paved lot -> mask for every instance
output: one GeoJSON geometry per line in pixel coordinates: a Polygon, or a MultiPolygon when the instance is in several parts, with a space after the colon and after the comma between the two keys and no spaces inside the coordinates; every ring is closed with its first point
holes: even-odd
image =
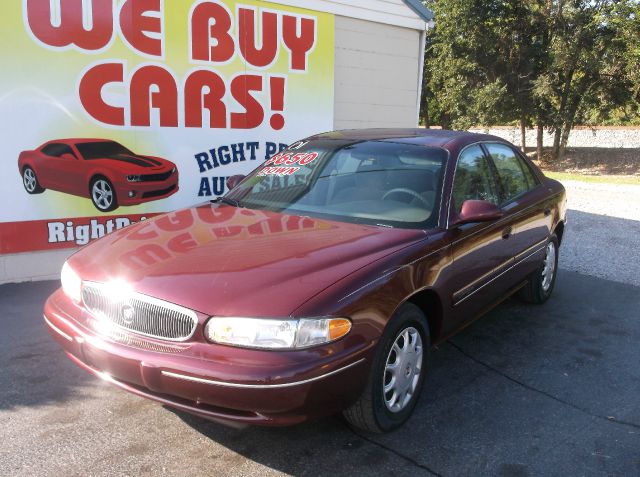
{"type": "Polygon", "coordinates": [[[563,246],[561,266],[567,269],[611,280],[640,286],[640,186],[591,183],[572,181],[565,181],[570,209],[568,215],[570,233],[566,234],[567,240],[563,246]]]}
{"type": "Polygon", "coordinates": [[[104,384],[75,367],[49,338],[39,316],[43,299],[57,286],[53,282],[0,286],[0,308],[3,312],[0,339],[0,416],[2,431],[0,446],[0,468],[3,475],[253,475],[421,475],[468,476],[489,475],[516,476],[539,475],[640,475],[640,319],[640,289],[563,270],[554,296],[544,307],[528,307],[511,300],[436,350],[429,383],[413,419],[403,429],[386,436],[359,436],[337,418],[286,429],[230,429],[172,411],[104,384]]]}
{"type": "Polygon", "coordinates": [[[48,336],[40,317],[43,299],[58,286],[53,282],[0,286],[0,470],[0,474],[12,476],[134,475],[247,476],[293,475],[530,476],[640,476],[640,288],[632,285],[640,274],[637,249],[624,248],[639,223],[627,218],[603,216],[607,212],[580,206],[579,194],[570,192],[576,205],[561,253],[561,270],[554,297],[542,307],[532,307],[510,300],[433,352],[431,375],[413,419],[403,429],[385,436],[358,435],[337,418],[284,429],[231,429],[170,410],[108,386],[77,368],[48,336]],[[590,242],[601,233],[605,240],[620,238],[621,242],[600,249],[590,242]],[[599,220],[609,225],[606,231],[593,230],[592,224],[599,220]],[[599,255],[586,265],[580,257],[599,255]]]}

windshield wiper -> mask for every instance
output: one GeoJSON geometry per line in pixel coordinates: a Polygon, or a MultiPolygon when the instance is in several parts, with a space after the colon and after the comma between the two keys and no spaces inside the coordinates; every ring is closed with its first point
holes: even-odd
{"type": "Polygon", "coordinates": [[[229,205],[239,208],[243,207],[242,206],[239,201],[224,196],[220,196],[210,202],[217,203],[223,203],[229,205]]]}

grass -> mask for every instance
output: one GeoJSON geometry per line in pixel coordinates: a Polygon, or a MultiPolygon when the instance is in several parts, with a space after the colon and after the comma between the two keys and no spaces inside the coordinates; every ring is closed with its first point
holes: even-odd
{"type": "Polygon", "coordinates": [[[590,183],[603,183],[629,185],[640,185],[640,176],[630,175],[596,175],[565,172],[543,171],[546,176],[556,180],[562,181],[567,180],[578,181],[590,183]]]}

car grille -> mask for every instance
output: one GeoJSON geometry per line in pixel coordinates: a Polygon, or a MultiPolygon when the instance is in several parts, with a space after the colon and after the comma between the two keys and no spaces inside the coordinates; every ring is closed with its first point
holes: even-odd
{"type": "Polygon", "coordinates": [[[176,187],[176,185],[175,184],[165,189],[147,192],[143,192],[142,198],[147,198],[158,197],[169,193],[173,191],[176,187]]]}
{"type": "Polygon", "coordinates": [[[151,174],[141,175],[140,177],[140,181],[143,182],[155,182],[164,181],[168,179],[173,173],[173,171],[169,171],[165,173],[155,174],[151,174]]]}
{"type": "Polygon", "coordinates": [[[84,282],[82,292],[83,301],[86,307],[95,317],[119,328],[145,336],[172,341],[184,341],[188,339],[194,334],[197,324],[197,318],[194,312],[186,308],[145,295],[137,293],[118,294],[105,285],[91,282],[84,282]]]}

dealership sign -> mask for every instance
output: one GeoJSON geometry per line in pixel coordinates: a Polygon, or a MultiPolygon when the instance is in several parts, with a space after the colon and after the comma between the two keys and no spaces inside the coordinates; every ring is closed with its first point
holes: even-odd
{"type": "Polygon", "coordinates": [[[0,168],[2,178],[0,220],[0,253],[81,246],[112,231],[151,216],[214,198],[226,192],[226,179],[231,175],[248,173],[297,139],[333,128],[334,21],[332,15],[259,1],[175,0],[11,0],[0,5],[3,68],[0,109],[4,153],[0,168]]]}

